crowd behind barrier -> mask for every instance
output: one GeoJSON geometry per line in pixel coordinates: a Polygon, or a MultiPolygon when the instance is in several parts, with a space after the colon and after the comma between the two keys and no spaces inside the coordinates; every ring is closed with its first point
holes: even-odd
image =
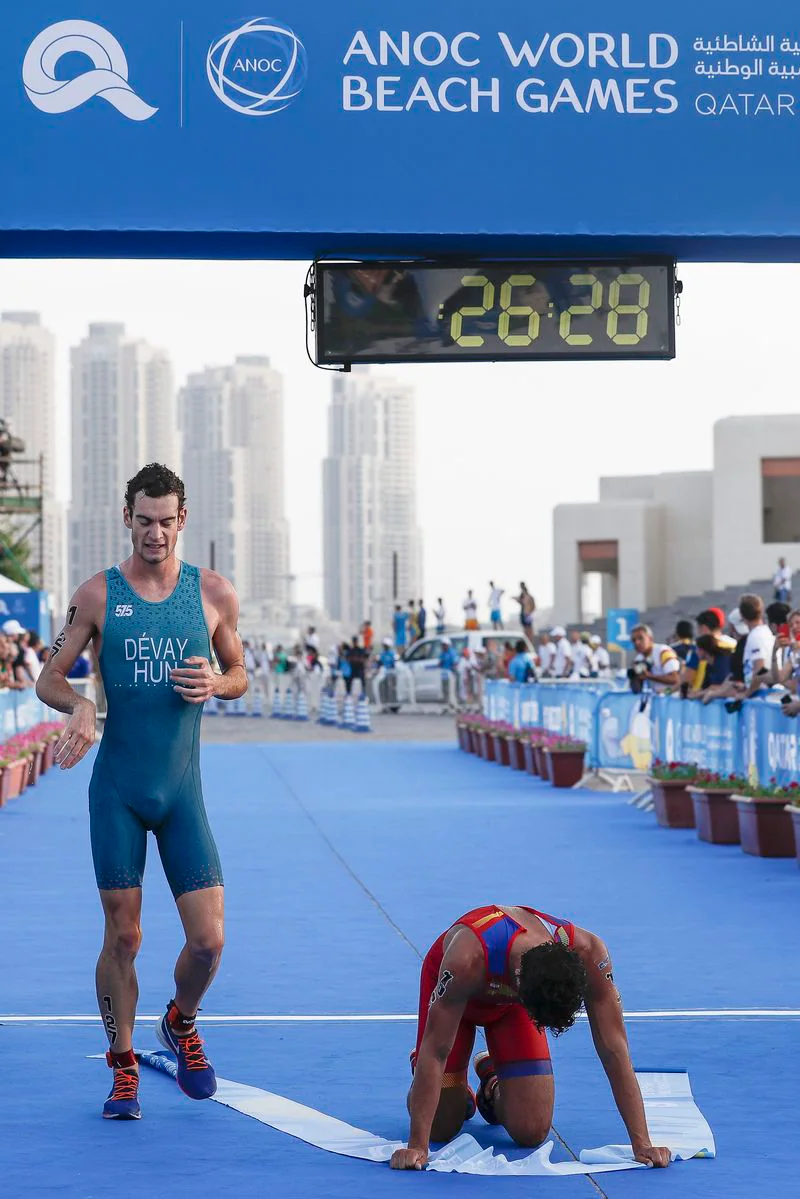
{"type": "Polygon", "coordinates": [[[782,787],[800,779],[797,719],[786,719],[778,701],[760,697],[744,701],[740,711],[729,713],[719,699],[706,705],[685,702],[676,696],[638,696],[602,683],[518,684],[502,681],[487,682],[482,710],[489,719],[511,724],[518,728],[541,727],[586,741],[586,766],[600,770],[647,771],[654,759],[691,763],[709,771],[746,777],[752,783],[768,784],[773,779],[782,787]]]}

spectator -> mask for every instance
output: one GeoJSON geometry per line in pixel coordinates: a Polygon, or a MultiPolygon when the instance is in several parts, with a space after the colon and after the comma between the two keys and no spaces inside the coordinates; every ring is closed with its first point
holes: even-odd
{"type": "Polygon", "coordinates": [[[765,622],[764,603],[760,596],[753,594],[745,594],[740,598],[739,611],[749,630],[747,635],[743,653],[743,674],[746,691],[745,698],[753,695],[765,686],[769,676],[774,642],[774,635],[765,622]]]}
{"type": "Polygon", "coordinates": [[[446,624],[445,619],[446,615],[442,597],[437,598],[437,604],[433,611],[434,619],[436,623],[436,634],[440,636],[444,634],[446,630],[446,624]]]}
{"type": "Polygon", "coordinates": [[[368,655],[359,643],[358,636],[352,638],[352,642],[348,648],[348,658],[350,665],[350,674],[349,685],[346,684],[347,693],[350,694],[352,686],[357,682],[356,697],[365,694],[365,678],[368,655]]]}
{"type": "Polygon", "coordinates": [[[343,680],[346,694],[350,696],[352,685],[352,666],[350,658],[350,646],[344,641],[339,648],[338,657],[338,671],[339,677],[343,680]]]}
{"type": "Polygon", "coordinates": [[[795,610],[790,613],[788,620],[788,633],[779,635],[776,639],[773,654],[772,676],[775,682],[783,684],[794,695],[794,699],[786,697],[782,698],[782,709],[785,716],[797,716],[800,712],[800,700],[798,696],[800,692],[800,610],[795,610]],[[781,665],[777,660],[779,650],[783,651],[781,665]]]}
{"type": "Polygon", "coordinates": [[[773,576],[774,598],[777,601],[784,602],[791,605],[792,585],[792,569],[788,566],[785,557],[778,558],[778,568],[773,576]]]}
{"type": "Polygon", "coordinates": [[[397,710],[397,693],[396,672],[397,658],[392,646],[391,638],[385,637],[382,643],[382,648],[378,658],[378,669],[375,680],[378,698],[383,710],[397,710]]]}
{"type": "MultiPolygon", "coordinates": [[[[748,625],[743,619],[739,608],[734,608],[727,617],[730,632],[735,643],[735,647],[730,659],[730,672],[727,679],[719,684],[710,684],[702,691],[702,702],[707,705],[712,699],[732,697],[736,701],[741,700],[745,693],[744,674],[744,651],[749,630],[748,625]]],[[[719,609],[708,609],[709,613],[718,614],[719,609]]]]}
{"type": "Polygon", "coordinates": [[[649,626],[641,624],[634,627],[631,632],[631,637],[636,654],[632,668],[628,672],[631,689],[635,694],[652,691],[659,694],[680,683],[680,662],[671,646],[655,642],[652,630],[649,626]]]}
{"type": "Polygon", "coordinates": [[[420,639],[424,638],[426,633],[427,619],[427,612],[425,608],[423,599],[420,599],[418,604],[417,619],[418,630],[420,639]]]}
{"type": "Polygon", "coordinates": [[[26,685],[18,680],[15,670],[15,662],[17,658],[17,649],[11,637],[2,632],[0,636],[0,689],[6,690],[21,690],[26,685]]]}
{"type": "Polygon", "coordinates": [[[324,668],[317,649],[311,648],[308,654],[305,667],[308,690],[308,705],[310,714],[315,715],[319,713],[321,705],[321,697],[324,678],[324,668]]]}
{"type": "Polygon", "coordinates": [[[371,653],[374,641],[374,631],[370,620],[366,619],[361,626],[361,635],[364,648],[369,656],[371,653]]]}
{"type": "Polygon", "coordinates": [[[694,647],[694,630],[693,623],[689,620],[679,620],[676,625],[675,634],[673,639],[672,646],[676,655],[682,663],[685,663],[691,652],[694,647]]]}
{"type": "Polygon", "coordinates": [[[242,644],[244,665],[248,681],[248,689],[252,695],[256,672],[256,656],[252,646],[249,640],[244,640],[242,644]]]}
{"type": "Polygon", "coordinates": [[[461,703],[468,704],[478,701],[480,684],[480,666],[476,655],[472,647],[466,645],[456,662],[455,671],[458,684],[458,696],[461,703]]]}
{"type": "Polygon", "coordinates": [[[24,654],[25,668],[31,680],[35,684],[43,667],[42,654],[44,647],[42,640],[34,630],[28,630],[24,654]]]}
{"type": "Polygon", "coordinates": [[[564,627],[556,626],[550,632],[554,646],[554,657],[552,665],[552,673],[555,678],[568,678],[572,670],[572,657],[571,648],[564,627]]]}
{"type": "Polygon", "coordinates": [[[497,587],[492,580],[489,584],[490,588],[489,603],[491,625],[494,630],[503,630],[504,627],[502,617],[501,603],[504,593],[504,589],[497,587]]]}
{"type": "Polygon", "coordinates": [[[556,646],[551,640],[549,632],[542,632],[539,637],[538,655],[540,671],[542,677],[552,677],[554,670],[554,664],[556,652],[556,646]]]}
{"type": "Polygon", "coordinates": [[[305,644],[307,648],[319,650],[320,646],[320,640],[318,635],[314,626],[309,626],[305,640],[305,644]]]}
{"type": "Polygon", "coordinates": [[[503,670],[503,659],[497,648],[497,643],[493,640],[487,640],[484,651],[481,657],[480,666],[481,672],[484,678],[494,680],[504,677],[503,670]]]}
{"type": "Polygon", "coordinates": [[[405,650],[407,642],[408,630],[408,614],[402,610],[401,606],[397,604],[394,611],[393,620],[394,642],[396,650],[400,653],[405,650]]]}
{"type": "Polygon", "coordinates": [[[512,682],[527,683],[536,679],[536,673],[525,641],[518,640],[515,647],[515,656],[511,659],[508,669],[509,677],[512,682]]]}
{"type": "Polygon", "coordinates": [[[442,652],[439,659],[439,666],[441,671],[442,693],[443,701],[448,708],[453,707],[453,689],[457,659],[450,638],[442,637],[442,652]]]}
{"type": "Polygon", "coordinates": [[[477,630],[479,627],[477,616],[477,603],[474,598],[472,589],[470,589],[462,606],[465,614],[465,622],[464,626],[466,630],[477,630]]]}
{"type": "Polygon", "coordinates": [[[590,672],[589,659],[586,647],[578,630],[572,630],[568,636],[569,649],[571,660],[571,668],[568,677],[573,679],[588,678],[590,672]]]}
{"type": "Polygon", "coordinates": [[[728,636],[722,631],[723,619],[719,609],[707,609],[698,614],[696,618],[698,639],[712,637],[717,645],[713,657],[706,648],[704,655],[698,654],[695,644],[685,660],[681,675],[681,693],[683,697],[698,698],[708,687],[722,685],[730,677],[732,656],[736,648],[736,639],[728,636]]]}
{"type": "Polygon", "coordinates": [[[514,599],[520,606],[520,620],[523,631],[529,636],[533,633],[534,623],[535,601],[529,592],[525,583],[523,581],[520,585],[520,594],[514,599]]]}
{"type": "Polygon", "coordinates": [[[511,642],[507,641],[504,644],[502,654],[502,678],[508,678],[508,672],[510,663],[514,655],[514,650],[511,642]]]}
{"type": "Polygon", "coordinates": [[[407,618],[407,636],[409,646],[413,645],[419,638],[419,630],[417,620],[417,616],[414,599],[408,601],[407,618]]]}
{"type": "Polygon", "coordinates": [[[605,678],[610,678],[611,668],[609,652],[602,642],[600,636],[595,634],[589,638],[590,656],[590,677],[605,678]]]}

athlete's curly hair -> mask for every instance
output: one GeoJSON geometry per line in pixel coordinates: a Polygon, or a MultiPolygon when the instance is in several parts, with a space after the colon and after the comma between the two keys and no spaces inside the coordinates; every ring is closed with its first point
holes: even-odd
{"type": "Polygon", "coordinates": [[[180,511],[185,505],[185,489],[183,481],[165,465],[158,463],[150,463],[141,468],[133,478],[128,481],[125,496],[126,507],[132,514],[136,497],[141,492],[152,498],[173,495],[177,495],[180,511]]]}
{"type": "Polygon", "coordinates": [[[572,1026],[584,1002],[588,986],[586,969],[578,954],[563,944],[548,942],[528,950],[522,955],[519,988],[520,1000],[534,1023],[541,1029],[548,1029],[557,1037],[572,1026]]]}

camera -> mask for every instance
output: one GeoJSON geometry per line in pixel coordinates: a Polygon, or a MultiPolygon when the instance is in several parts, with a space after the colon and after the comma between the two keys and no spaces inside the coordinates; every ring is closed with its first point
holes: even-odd
{"type": "Polygon", "coordinates": [[[727,713],[732,714],[741,711],[743,707],[743,700],[735,700],[733,701],[727,701],[724,706],[727,713]]]}
{"type": "Polygon", "coordinates": [[[644,658],[637,657],[627,672],[627,676],[631,690],[635,694],[640,694],[643,688],[645,680],[645,676],[652,668],[653,662],[644,658]]]}

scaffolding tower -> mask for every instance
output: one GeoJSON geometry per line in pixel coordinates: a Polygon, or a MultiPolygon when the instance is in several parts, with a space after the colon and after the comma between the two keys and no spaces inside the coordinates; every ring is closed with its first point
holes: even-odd
{"type": "Polygon", "coordinates": [[[25,584],[33,590],[41,589],[43,581],[44,543],[43,497],[44,493],[44,455],[40,454],[38,458],[23,458],[0,451],[0,531],[3,535],[0,545],[0,573],[4,573],[9,558],[18,570],[25,584]],[[16,555],[25,544],[31,548],[31,563],[26,567],[16,555]]]}

